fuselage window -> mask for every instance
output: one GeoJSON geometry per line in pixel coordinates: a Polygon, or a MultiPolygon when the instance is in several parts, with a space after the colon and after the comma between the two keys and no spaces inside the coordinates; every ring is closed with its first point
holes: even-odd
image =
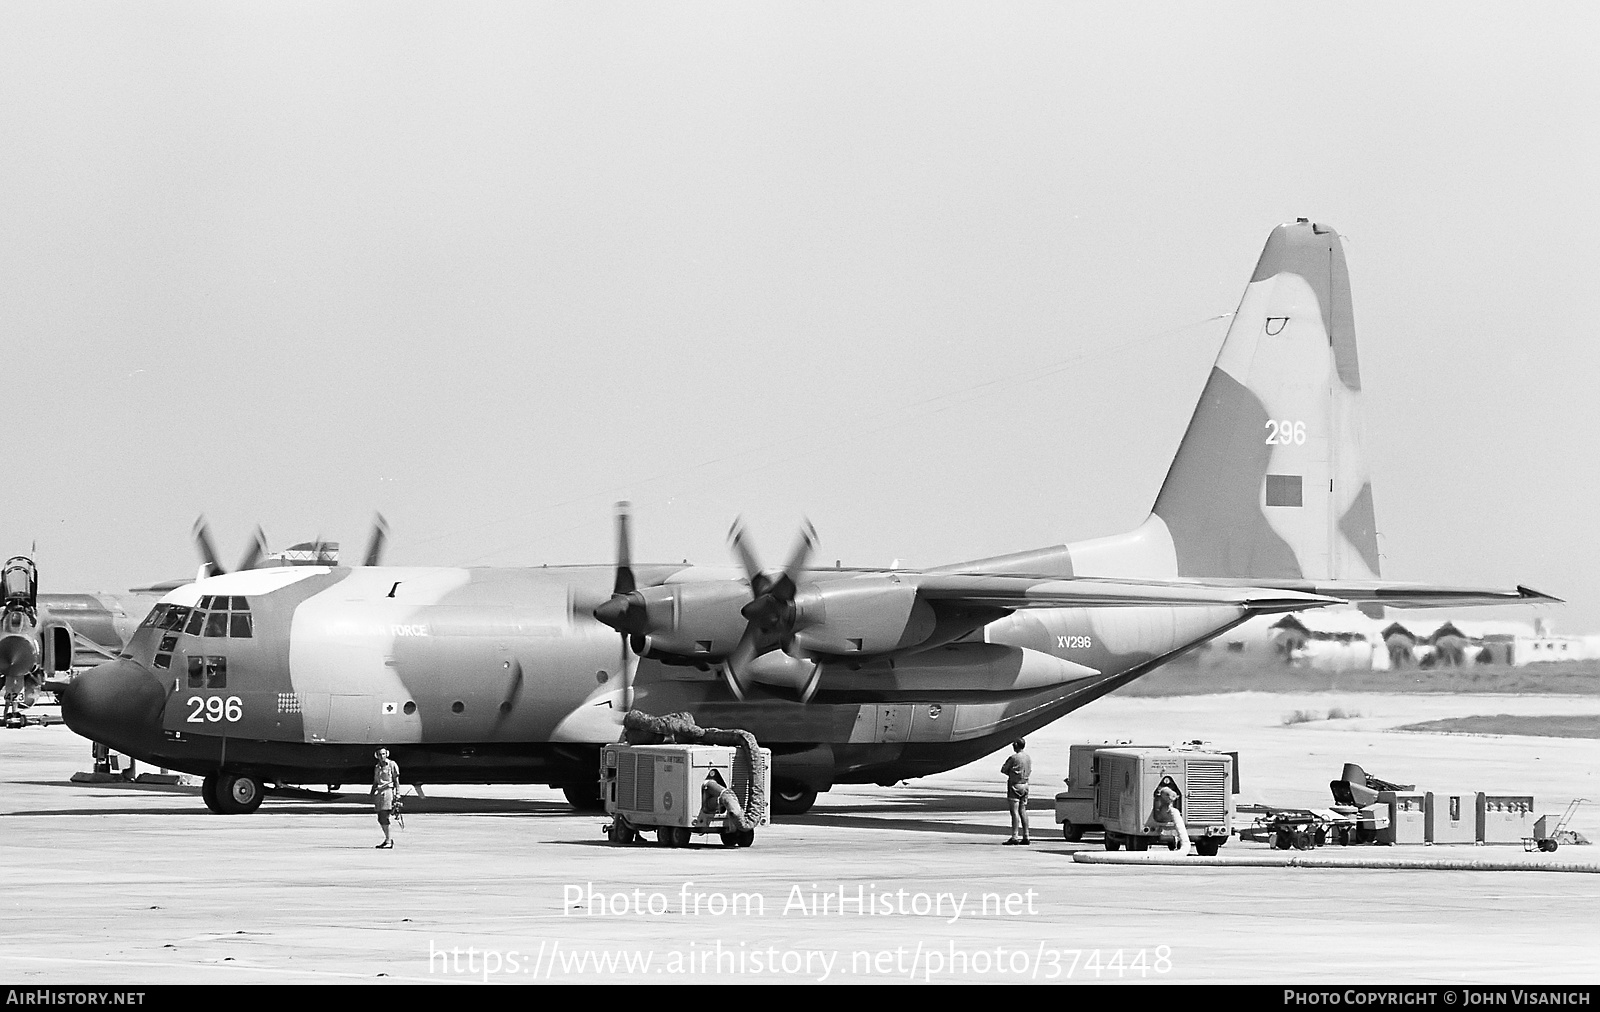
{"type": "Polygon", "coordinates": [[[225,688],[227,683],[226,674],[226,658],[218,656],[207,656],[205,660],[206,688],[225,688]]]}
{"type": "Polygon", "coordinates": [[[177,638],[175,635],[166,635],[161,638],[159,650],[169,653],[175,649],[177,638]]]}
{"type": "Polygon", "coordinates": [[[205,612],[197,610],[188,615],[188,621],[183,630],[187,635],[199,635],[204,624],[205,618],[205,612]]]}
{"type": "Polygon", "coordinates": [[[235,638],[252,638],[252,616],[247,612],[236,612],[231,615],[230,630],[230,635],[235,638]]]}
{"type": "Polygon", "coordinates": [[[199,688],[204,687],[205,679],[205,659],[198,656],[190,656],[188,660],[188,669],[187,684],[189,688],[199,688]]]}
{"type": "Polygon", "coordinates": [[[204,635],[210,637],[227,637],[228,621],[228,612],[211,612],[206,621],[204,635]]]}
{"type": "Polygon", "coordinates": [[[155,666],[164,669],[169,669],[172,655],[169,653],[158,653],[154,659],[155,666]]]}

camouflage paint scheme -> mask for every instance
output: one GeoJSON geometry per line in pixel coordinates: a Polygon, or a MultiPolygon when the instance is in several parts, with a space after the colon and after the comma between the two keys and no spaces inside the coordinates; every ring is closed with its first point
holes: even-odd
{"type": "Polygon", "coordinates": [[[749,597],[743,571],[682,566],[633,567],[640,588],[671,588],[671,621],[695,626],[673,651],[636,656],[592,611],[612,592],[613,566],[516,569],[295,568],[232,573],[178,588],[163,603],[185,610],[218,597],[249,605],[251,638],[205,636],[141,626],[121,658],[77,678],[63,703],[72,729],[147,762],[196,773],[245,775],[270,783],[337,783],[365,779],[376,744],[389,745],[408,782],[593,783],[600,744],[616,740],[629,687],[634,707],[654,714],[690,710],[701,725],[748,729],[773,750],[776,780],[817,790],[848,782],[894,782],[967,764],[1105,694],[1256,614],[1352,600],[1431,605],[1530,600],[1540,594],[1382,584],[1358,413],[1360,389],[1346,269],[1338,235],[1325,226],[1302,221],[1276,228],[1266,245],[1150,518],[1127,534],[916,572],[813,569],[797,581],[820,620],[804,633],[807,658],[766,652],[741,686],[719,663],[744,625],[736,607],[749,597]],[[226,658],[226,684],[210,686],[188,676],[189,658],[226,658]]]}

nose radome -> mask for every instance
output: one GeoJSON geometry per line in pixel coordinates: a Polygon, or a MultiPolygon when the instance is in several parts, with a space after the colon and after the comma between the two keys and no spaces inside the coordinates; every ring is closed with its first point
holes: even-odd
{"type": "Polygon", "coordinates": [[[165,684],[141,664],[125,659],[119,659],[96,667],[75,677],[62,693],[61,708],[63,718],[74,733],[133,755],[142,745],[161,740],[161,717],[166,697],[165,684]]]}
{"type": "Polygon", "coordinates": [[[37,663],[37,650],[31,637],[17,634],[0,635],[0,676],[23,675],[33,670],[37,663]]]}

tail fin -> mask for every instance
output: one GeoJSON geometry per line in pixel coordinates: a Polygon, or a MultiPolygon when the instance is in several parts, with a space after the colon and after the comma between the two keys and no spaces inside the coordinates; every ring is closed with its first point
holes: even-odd
{"type": "Polygon", "coordinates": [[[1152,512],[1170,532],[1179,576],[1237,578],[1377,579],[1379,564],[1372,493],[1362,447],[1359,374],[1348,275],[1340,238],[1333,228],[1303,219],[1277,227],[1269,237],[1152,512]]]}

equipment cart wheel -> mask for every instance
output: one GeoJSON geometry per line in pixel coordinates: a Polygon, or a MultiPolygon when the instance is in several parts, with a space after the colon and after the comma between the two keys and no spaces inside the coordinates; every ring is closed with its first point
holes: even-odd
{"type": "Polygon", "coordinates": [[[661,826],[656,829],[657,844],[661,846],[675,846],[675,834],[672,827],[661,826]]]}
{"type": "Polygon", "coordinates": [[[1558,847],[1558,843],[1554,838],[1544,839],[1539,841],[1539,848],[1541,852],[1552,853],[1556,851],[1558,847]]]}
{"type": "Polygon", "coordinates": [[[739,847],[749,847],[753,845],[755,834],[754,829],[747,829],[737,833],[737,842],[739,847]]]}
{"type": "Polygon", "coordinates": [[[1211,857],[1217,855],[1220,844],[1218,840],[1214,838],[1201,838],[1194,841],[1196,851],[1200,856],[1211,857]]]}
{"type": "Polygon", "coordinates": [[[1114,852],[1121,850],[1122,842],[1121,838],[1107,831],[1104,841],[1105,851],[1114,852]]]}
{"type": "Polygon", "coordinates": [[[741,834],[736,831],[732,832],[724,831],[720,833],[720,839],[723,847],[727,848],[731,848],[739,846],[739,838],[741,834]]]}
{"type": "Polygon", "coordinates": [[[1077,842],[1081,841],[1085,830],[1080,826],[1073,824],[1070,820],[1062,821],[1062,832],[1064,839],[1068,842],[1077,842]]]}
{"type": "Polygon", "coordinates": [[[675,847],[685,847],[689,845],[692,837],[691,830],[687,827],[673,827],[673,841],[671,845],[675,847]]]}

